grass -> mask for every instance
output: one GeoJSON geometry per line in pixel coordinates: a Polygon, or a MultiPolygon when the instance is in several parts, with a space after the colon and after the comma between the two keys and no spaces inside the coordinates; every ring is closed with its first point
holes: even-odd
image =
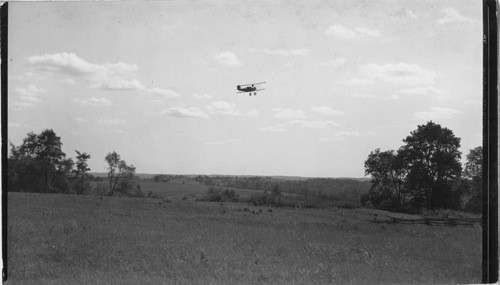
{"type": "MultiPolygon", "coordinates": [[[[216,203],[175,200],[170,204],[158,199],[21,193],[8,193],[8,253],[9,279],[6,284],[46,283],[57,284],[241,284],[310,284],[341,283],[361,284],[388,283],[479,283],[481,279],[481,228],[437,227],[421,225],[375,224],[368,221],[375,213],[367,209],[327,209],[323,210],[258,207],[235,203],[216,203]]],[[[379,216],[386,212],[376,210],[379,216]]]]}

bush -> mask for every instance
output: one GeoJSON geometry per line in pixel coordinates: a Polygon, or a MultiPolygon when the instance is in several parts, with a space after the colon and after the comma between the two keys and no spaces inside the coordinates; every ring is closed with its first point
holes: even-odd
{"type": "Polygon", "coordinates": [[[238,197],[233,189],[225,189],[213,187],[209,187],[207,191],[207,195],[205,199],[204,198],[205,201],[214,202],[228,202],[228,201],[232,202],[236,202],[238,201],[238,197]]]}

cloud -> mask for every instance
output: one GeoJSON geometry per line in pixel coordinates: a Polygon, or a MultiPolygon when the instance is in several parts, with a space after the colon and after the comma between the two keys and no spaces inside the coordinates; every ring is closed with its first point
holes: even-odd
{"type": "Polygon", "coordinates": [[[284,125],[278,124],[274,126],[272,126],[264,127],[259,129],[260,131],[265,132],[281,132],[286,131],[284,125]]]}
{"type": "Polygon", "coordinates": [[[110,100],[105,98],[101,98],[91,97],[91,98],[84,100],[82,100],[78,101],[82,104],[97,107],[107,106],[111,105],[111,101],[110,100]]]}
{"type": "Polygon", "coordinates": [[[327,36],[331,36],[340,39],[348,40],[351,39],[363,37],[380,37],[381,35],[380,31],[374,29],[370,29],[365,27],[360,27],[353,30],[342,26],[340,25],[334,25],[329,27],[325,33],[327,36]]]}
{"type": "Polygon", "coordinates": [[[300,110],[274,108],[273,111],[276,112],[275,116],[276,118],[291,119],[301,119],[306,118],[304,111],[300,110]]]}
{"type": "Polygon", "coordinates": [[[234,109],[236,108],[235,104],[226,102],[227,101],[219,101],[211,104],[212,105],[207,106],[207,109],[212,113],[217,113],[221,114],[237,116],[242,114],[234,109]]]}
{"type": "Polygon", "coordinates": [[[292,56],[306,56],[310,55],[310,50],[306,49],[276,49],[272,50],[268,49],[261,49],[249,48],[247,49],[251,52],[255,52],[262,53],[270,55],[275,55],[287,57],[292,56]]]}
{"type": "Polygon", "coordinates": [[[120,62],[114,63],[97,64],[89,62],[75,54],[63,52],[63,53],[48,54],[32,56],[28,58],[28,67],[32,68],[36,70],[62,74],[70,76],[85,77],[90,81],[92,88],[100,88],[108,90],[145,90],[144,86],[138,81],[132,78],[138,70],[137,65],[120,62]]]}
{"type": "Polygon", "coordinates": [[[345,58],[335,58],[337,59],[327,61],[327,62],[320,63],[319,65],[324,66],[338,67],[344,65],[345,61],[346,62],[345,58]]]}
{"type": "Polygon", "coordinates": [[[247,114],[248,116],[253,117],[258,117],[260,116],[260,112],[258,110],[254,109],[250,110],[247,114]]]}
{"type": "Polygon", "coordinates": [[[148,89],[148,93],[160,96],[164,98],[177,98],[181,96],[175,92],[172,90],[156,88],[157,87],[148,89]]]}
{"type": "Polygon", "coordinates": [[[40,94],[46,93],[47,91],[41,88],[36,87],[36,86],[31,84],[27,87],[29,88],[17,88],[13,91],[20,95],[20,99],[25,102],[29,102],[36,103],[41,102],[41,99],[37,97],[40,94]]]}
{"type": "Polygon", "coordinates": [[[373,64],[367,64],[360,67],[360,71],[365,78],[372,80],[379,80],[398,84],[421,85],[430,85],[434,84],[439,75],[438,73],[413,64],[401,63],[394,64],[387,64],[383,65],[373,64]]]}
{"type": "Polygon", "coordinates": [[[294,120],[289,122],[290,125],[307,128],[325,128],[329,126],[338,126],[338,124],[332,121],[312,121],[298,120],[294,120]]]}
{"type": "Polygon", "coordinates": [[[234,53],[230,52],[220,52],[222,53],[215,54],[213,58],[215,60],[219,62],[220,64],[233,67],[240,66],[242,65],[234,53]]]}
{"type": "Polygon", "coordinates": [[[127,123],[127,121],[122,119],[117,119],[109,118],[111,119],[106,119],[98,120],[97,122],[102,124],[113,125],[118,125],[127,123]]]}
{"type": "Polygon", "coordinates": [[[192,107],[187,108],[183,107],[175,107],[162,111],[163,112],[161,113],[167,116],[181,118],[204,118],[208,119],[210,117],[209,116],[198,108],[192,107]]]}
{"type": "Polygon", "coordinates": [[[352,78],[354,79],[349,79],[345,81],[345,84],[352,85],[365,85],[372,84],[375,82],[371,79],[363,78],[352,78]]]}
{"type": "Polygon", "coordinates": [[[422,87],[408,88],[400,90],[399,93],[403,94],[414,95],[427,95],[434,94],[439,95],[447,93],[445,92],[432,86],[425,86],[427,87],[422,87]]]}
{"type": "Polygon", "coordinates": [[[200,95],[199,94],[195,94],[194,97],[196,99],[211,99],[212,97],[212,96],[208,94],[204,94],[200,95]]]}
{"type": "Polygon", "coordinates": [[[323,106],[319,107],[313,106],[311,109],[311,111],[317,113],[332,116],[339,116],[344,115],[344,112],[332,109],[332,108],[327,106],[323,106]]]}
{"type": "Polygon", "coordinates": [[[474,23],[477,21],[475,20],[461,15],[459,11],[455,9],[447,7],[449,8],[443,8],[442,12],[444,15],[444,17],[437,20],[435,22],[440,25],[445,24],[461,22],[474,23]]]}
{"type": "Polygon", "coordinates": [[[351,94],[350,96],[355,98],[368,99],[372,99],[375,97],[371,94],[367,94],[357,93],[353,93],[355,94],[351,94]]]}
{"type": "Polygon", "coordinates": [[[405,8],[404,11],[404,13],[407,17],[415,19],[417,18],[417,16],[414,12],[409,9],[405,8]]]}
{"type": "Polygon", "coordinates": [[[354,131],[349,132],[347,131],[342,131],[344,132],[340,132],[336,134],[337,136],[342,137],[358,137],[362,135],[360,132],[354,131]]]}
{"type": "Polygon", "coordinates": [[[423,111],[415,113],[413,117],[414,120],[424,120],[426,121],[431,120],[448,119],[460,113],[458,110],[453,109],[449,108],[436,107],[432,107],[427,111],[423,111]]]}

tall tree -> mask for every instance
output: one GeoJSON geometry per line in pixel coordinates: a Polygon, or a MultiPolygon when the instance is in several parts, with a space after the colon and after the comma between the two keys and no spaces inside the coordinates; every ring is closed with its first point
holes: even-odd
{"type": "Polygon", "coordinates": [[[418,125],[420,126],[402,141],[406,144],[400,148],[399,152],[406,169],[407,173],[405,185],[412,195],[412,199],[415,206],[432,208],[441,207],[447,208],[451,206],[453,195],[452,191],[453,183],[459,179],[461,174],[460,151],[460,138],[456,137],[452,131],[430,121],[425,125],[418,125]]]}
{"type": "Polygon", "coordinates": [[[59,165],[65,158],[65,153],[61,150],[62,145],[61,138],[55,134],[55,132],[51,129],[46,129],[37,135],[32,132],[27,134],[27,135],[20,147],[12,150],[12,157],[16,157],[30,164],[34,168],[39,168],[43,174],[43,192],[49,192],[51,187],[51,181],[59,165]],[[33,164],[34,161],[36,165],[33,164]]]}
{"type": "Polygon", "coordinates": [[[364,165],[365,169],[365,175],[371,175],[372,179],[372,186],[369,193],[369,199],[378,204],[384,199],[385,203],[397,204],[397,206],[404,206],[406,201],[406,194],[404,190],[404,185],[405,171],[399,155],[394,150],[390,150],[382,152],[378,148],[370,153],[364,165]]]}
{"type": "Polygon", "coordinates": [[[125,161],[120,159],[120,155],[114,151],[107,154],[105,160],[108,164],[108,171],[109,191],[109,195],[112,196],[118,185],[123,185],[120,190],[128,190],[123,187],[129,185],[128,183],[133,177],[136,168],[132,165],[129,166],[125,161]]]}
{"type": "Polygon", "coordinates": [[[480,213],[482,210],[482,166],[483,160],[482,147],[477,147],[470,150],[469,154],[466,156],[467,160],[464,172],[463,177],[466,181],[468,190],[465,208],[472,211],[480,213]]]}
{"type": "Polygon", "coordinates": [[[76,174],[80,181],[80,182],[79,186],[75,187],[77,188],[77,194],[83,194],[84,190],[84,181],[88,171],[90,171],[90,168],[88,168],[87,160],[90,159],[90,155],[84,152],[82,153],[76,150],[74,151],[77,153],[76,160],[77,158],[76,167],[75,174],[76,174]]]}

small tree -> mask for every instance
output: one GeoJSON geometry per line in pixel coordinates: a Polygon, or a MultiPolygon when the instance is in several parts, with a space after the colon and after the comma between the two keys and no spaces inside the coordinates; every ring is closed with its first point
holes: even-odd
{"type": "Polygon", "coordinates": [[[480,213],[482,210],[482,166],[483,160],[482,147],[477,147],[470,150],[469,154],[466,156],[467,160],[464,172],[463,177],[467,184],[467,194],[465,208],[471,211],[480,213]]]}
{"type": "Polygon", "coordinates": [[[109,197],[113,195],[115,190],[127,191],[127,189],[130,185],[130,181],[133,179],[136,168],[132,165],[129,166],[125,161],[120,159],[120,155],[114,151],[107,154],[105,160],[108,164],[109,197]]]}
{"type": "Polygon", "coordinates": [[[90,158],[90,155],[84,152],[85,153],[80,153],[79,151],[75,150],[77,154],[76,159],[77,159],[76,166],[76,170],[74,170],[75,175],[79,178],[80,182],[76,188],[77,188],[77,194],[83,194],[85,187],[84,181],[88,171],[90,171],[90,168],[88,168],[87,160],[90,158]]]}

